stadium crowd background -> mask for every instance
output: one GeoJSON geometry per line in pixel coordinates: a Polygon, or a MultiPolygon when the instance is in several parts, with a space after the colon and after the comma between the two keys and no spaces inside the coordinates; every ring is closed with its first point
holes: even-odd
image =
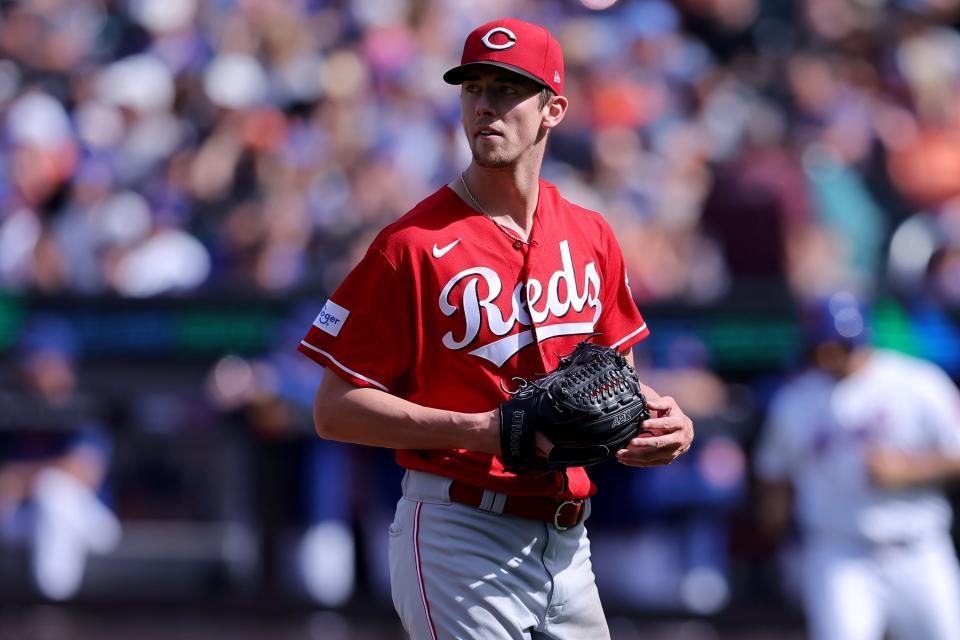
{"type": "MultiPolygon", "coordinates": [[[[304,0],[28,0],[0,2],[0,308],[1,380],[13,399],[51,386],[91,400],[106,478],[100,497],[119,516],[123,532],[118,548],[90,561],[81,596],[123,599],[133,564],[177,560],[143,597],[169,600],[185,594],[286,603],[304,597],[337,609],[369,593],[384,598],[385,560],[380,538],[398,489],[389,454],[319,442],[310,435],[309,405],[319,372],[292,350],[316,311],[379,230],[469,163],[459,124],[458,92],[441,81],[470,27],[508,14],[548,25],[564,46],[571,111],[549,144],[543,175],[573,201],[604,213],[619,234],[636,300],[660,338],[637,350],[642,375],[678,397],[698,423],[698,447],[687,463],[649,474],[598,467],[597,572],[615,610],[717,614],[753,598],[789,572],[788,561],[751,536],[749,450],[769,392],[788,370],[789,357],[740,368],[689,326],[693,319],[745,308],[773,323],[796,304],[842,288],[882,301],[880,338],[939,362],[957,379],[960,373],[960,3],[955,0],[642,0],[630,1],[304,0]],[[148,316],[193,306],[221,314],[206,336],[229,335],[232,315],[265,308],[261,348],[183,353],[158,347],[148,316]],[[120,345],[88,320],[133,309],[141,332],[120,345]],[[222,571],[194,570],[212,558],[222,571]],[[636,560],[632,571],[615,570],[629,556],[636,560]]],[[[12,399],[0,424],[16,435],[35,418],[12,399]]],[[[6,568],[7,594],[29,590],[22,571],[6,568]]],[[[743,358],[750,359],[754,335],[744,335],[743,358]]]]}

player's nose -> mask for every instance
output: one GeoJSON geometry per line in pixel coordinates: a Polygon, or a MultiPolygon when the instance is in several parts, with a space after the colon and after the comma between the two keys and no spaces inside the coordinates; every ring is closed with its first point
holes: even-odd
{"type": "Polygon", "coordinates": [[[474,106],[475,113],[479,116],[492,115],[495,111],[491,93],[485,90],[478,93],[474,106]]]}

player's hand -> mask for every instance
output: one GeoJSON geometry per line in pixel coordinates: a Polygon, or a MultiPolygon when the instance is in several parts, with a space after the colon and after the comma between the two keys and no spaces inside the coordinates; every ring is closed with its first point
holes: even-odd
{"type": "MultiPolygon", "coordinates": [[[[488,431],[490,435],[490,446],[495,447],[492,451],[496,455],[503,455],[500,446],[499,434],[500,428],[500,416],[498,411],[494,410],[487,413],[489,420],[490,427],[488,431]]],[[[535,431],[535,438],[536,456],[542,458],[546,459],[554,445],[541,431],[535,431]]],[[[477,449],[481,451],[487,449],[477,449]]]]}
{"type": "Polygon", "coordinates": [[[617,454],[617,460],[625,465],[641,467],[662,466],[670,463],[689,449],[694,438],[694,430],[692,420],[684,414],[671,396],[657,396],[647,398],[647,407],[652,416],[642,424],[642,428],[650,433],[643,433],[631,440],[627,448],[620,450],[617,454]]]}
{"type": "Polygon", "coordinates": [[[875,449],[868,452],[866,458],[866,468],[871,481],[877,487],[890,490],[904,488],[933,480],[935,472],[935,460],[925,460],[919,456],[888,449],[875,449]]]}
{"type": "Polygon", "coordinates": [[[536,454],[538,457],[547,458],[554,445],[542,432],[538,431],[535,433],[536,447],[536,454]]]}

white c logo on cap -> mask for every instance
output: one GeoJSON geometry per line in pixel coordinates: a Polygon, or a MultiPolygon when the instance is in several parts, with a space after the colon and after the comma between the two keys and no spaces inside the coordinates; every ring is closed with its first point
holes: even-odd
{"type": "Polygon", "coordinates": [[[504,27],[495,27],[486,33],[481,39],[483,44],[488,48],[494,50],[504,50],[515,46],[517,38],[515,34],[510,30],[504,27]],[[508,41],[502,44],[495,44],[490,41],[491,37],[497,33],[503,33],[508,39],[508,41]]]}

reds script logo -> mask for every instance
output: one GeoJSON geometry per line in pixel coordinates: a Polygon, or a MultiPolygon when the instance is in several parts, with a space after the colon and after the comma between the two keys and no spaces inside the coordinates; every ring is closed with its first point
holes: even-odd
{"type": "Polygon", "coordinates": [[[499,275],[489,267],[472,267],[458,273],[446,283],[439,296],[439,306],[444,315],[450,317],[461,313],[464,320],[464,334],[458,339],[452,330],[442,337],[442,344],[450,350],[459,350],[475,342],[484,321],[494,335],[504,337],[474,349],[468,353],[500,366],[524,347],[556,336],[592,333],[602,309],[600,298],[601,280],[593,261],[584,266],[582,285],[578,283],[567,240],[559,244],[562,268],[551,275],[545,287],[535,278],[517,284],[513,291],[510,304],[511,314],[506,320],[496,302],[503,288],[499,275]],[[549,317],[561,319],[572,309],[578,313],[588,306],[595,311],[590,322],[573,322],[544,325],[549,317]],[[451,291],[461,281],[465,282],[461,300],[450,302],[451,291]],[[481,280],[486,284],[487,294],[482,300],[477,290],[481,280]],[[517,325],[530,326],[535,323],[537,327],[516,333],[512,333],[517,325]],[[561,283],[566,293],[561,297],[561,283]]]}

